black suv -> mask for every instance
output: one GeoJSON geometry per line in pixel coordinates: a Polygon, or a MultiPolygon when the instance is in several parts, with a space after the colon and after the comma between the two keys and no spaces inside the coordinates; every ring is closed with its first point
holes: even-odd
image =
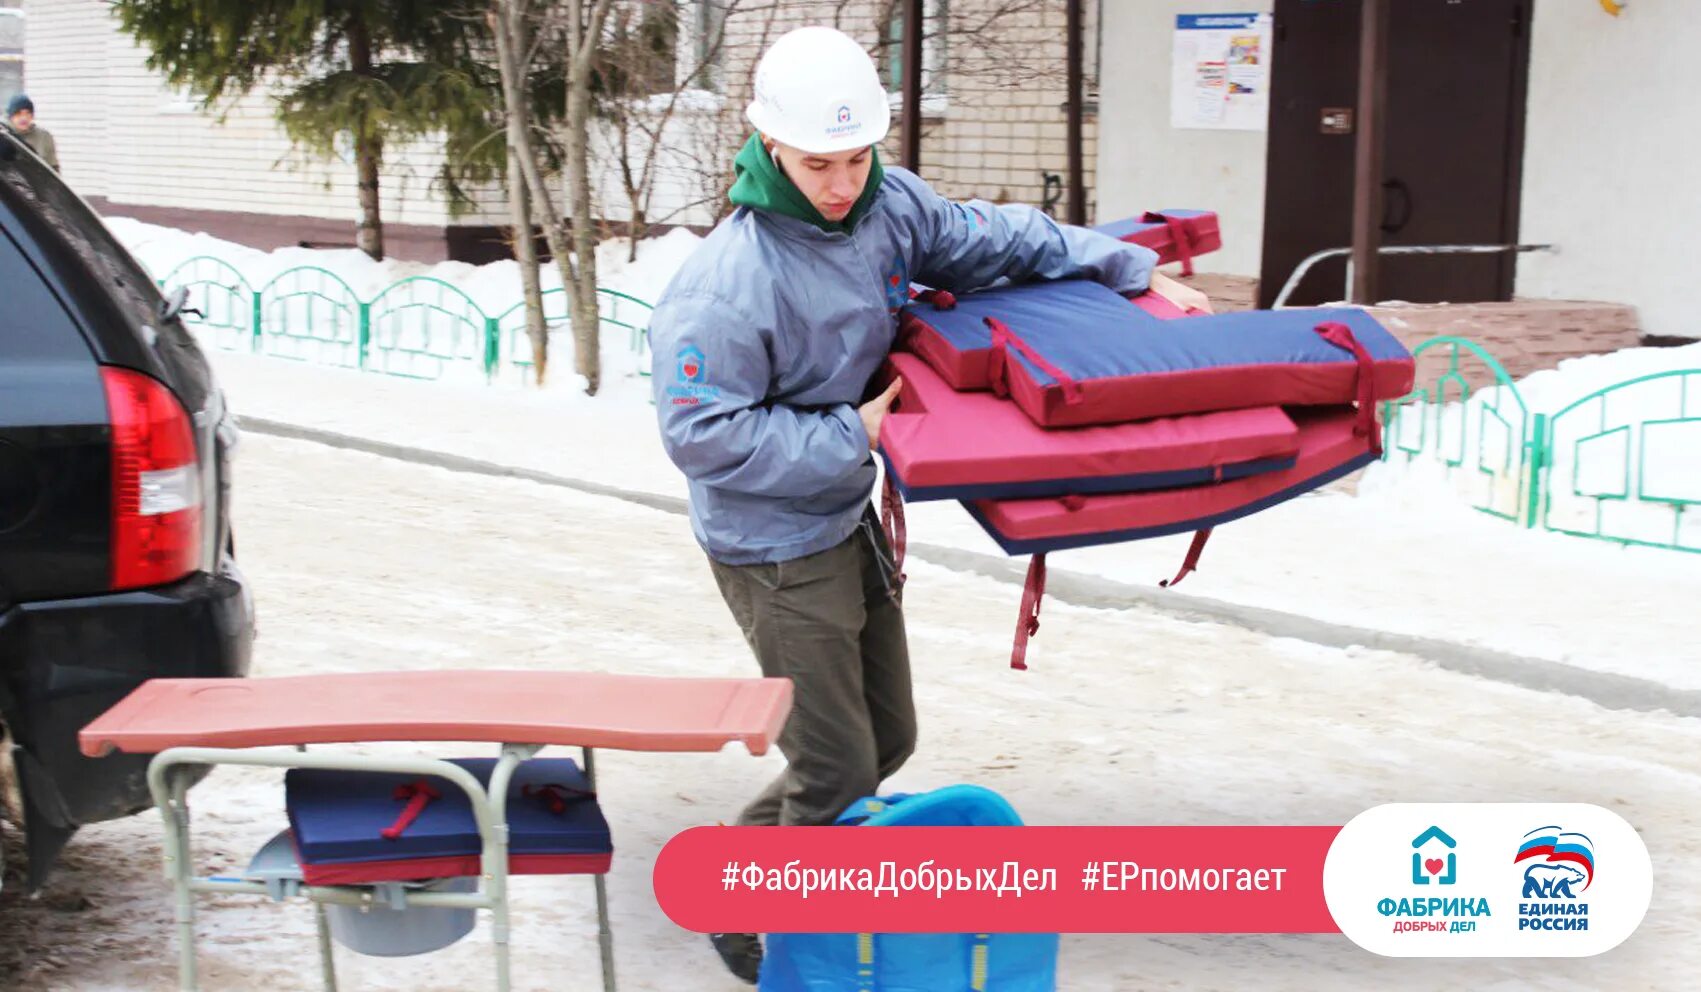
{"type": "Polygon", "coordinates": [[[0,722],[12,742],[10,756],[25,824],[30,890],[40,887],[65,843],[80,825],[131,815],[150,805],[145,779],[147,756],[82,757],[75,740],[81,728],[148,678],[234,676],[247,673],[254,628],[252,602],[235,562],[229,515],[229,457],[237,432],[202,353],[178,318],[183,296],[168,300],[87,205],[5,128],[0,128],[0,722]]]}

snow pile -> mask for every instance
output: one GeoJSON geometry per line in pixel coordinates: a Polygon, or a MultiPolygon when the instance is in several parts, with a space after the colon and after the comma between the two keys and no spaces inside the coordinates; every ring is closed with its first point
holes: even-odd
{"type": "MultiPolygon", "coordinates": [[[[423,276],[442,280],[462,290],[493,317],[521,301],[520,266],[510,259],[478,266],[452,261],[431,264],[394,259],[377,262],[357,249],[311,249],[284,247],[267,252],[209,236],[150,224],[123,217],[104,217],[109,229],[160,280],[185,261],[202,256],[220,259],[237,269],[257,290],[287,269],[303,266],[322,267],[338,276],[363,299],[371,300],[389,286],[404,279],[423,276]]],[[[653,304],[675,272],[702,239],[687,229],[680,228],[640,242],[637,262],[627,262],[630,243],[621,237],[600,242],[596,251],[600,286],[626,293],[653,304]]],[[[562,283],[555,265],[546,263],[541,274],[543,289],[559,289],[562,283]]]]}
{"type": "Polygon", "coordinates": [[[626,239],[610,239],[599,244],[597,251],[599,283],[607,288],[616,289],[652,303],[659,299],[672,277],[701,243],[703,239],[686,229],[676,228],[665,235],[640,242],[637,261],[627,262],[629,243],[626,239]]]}
{"type": "MultiPolygon", "coordinates": [[[[391,259],[379,263],[358,250],[283,248],[268,252],[198,234],[113,216],[106,224],[158,280],[194,284],[191,305],[205,313],[202,338],[223,351],[252,349],[252,290],[262,291],[266,328],[288,327],[288,336],[266,336],[265,353],[321,365],[352,367],[358,364],[358,331],[354,317],[360,303],[383,302],[374,311],[371,330],[381,370],[404,376],[483,382],[483,319],[499,319],[498,382],[517,385],[532,381],[519,265],[511,259],[479,266],[458,262],[428,264],[391,259]],[[406,283],[421,277],[440,280],[466,296],[426,283],[406,283]],[[217,259],[230,269],[214,263],[185,264],[199,258],[217,259]],[[247,291],[229,274],[232,268],[247,282],[247,291]]],[[[627,239],[609,239],[597,247],[599,286],[637,299],[637,303],[604,295],[598,300],[605,322],[600,342],[604,383],[641,379],[650,361],[640,329],[647,326],[649,310],[679,267],[703,240],[686,229],[639,242],[635,260],[627,239]]],[[[560,372],[571,370],[575,352],[559,270],[547,263],[540,273],[550,334],[551,368],[560,372]]],[[[550,385],[578,384],[577,375],[550,375],[550,385]]]]}
{"type": "MultiPolygon", "coordinates": [[[[1388,460],[1366,469],[1359,495],[1412,509],[1462,502],[1512,519],[1526,519],[1533,508],[1537,520],[1552,528],[1653,543],[1701,547],[1701,519],[1682,513],[1681,501],[1701,501],[1701,413],[1701,344],[1672,348],[1642,348],[1565,360],[1556,368],[1533,373],[1517,383],[1515,391],[1499,386],[1480,390],[1464,401],[1413,403],[1392,417],[1388,460]],[[1528,463],[1535,449],[1538,415],[1545,415],[1549,465],[1544,488],[1533,493],[1528,463]]],[[[1418,388],[1436,388],[1426,379],[1418,388]]]]}

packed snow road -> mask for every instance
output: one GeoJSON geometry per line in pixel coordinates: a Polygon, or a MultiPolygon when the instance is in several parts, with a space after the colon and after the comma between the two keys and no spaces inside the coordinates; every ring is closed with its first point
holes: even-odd
{"type": "MultiPolygon", "coordinates": [[[[1656,868],[1653,906],[1640,931],[1612,953],[1586,960],[1392,960],[1358,950],[1343,937],[1065,936],[1059,986],[1068,992],[1152,989],[1688,989],[1701,962],[1701,910],[1689,894],[1701,887],[1701,721],[1622,711],[1441,670],[1413,657],[1324,647],[1136,610],[1087,610],[1051,601],[1026,674],[1006,668],[1018,588],[912,560],[907,603],[923,736],[919,752],[891,786],[908,792],[966,780],[999,789],[1032,824],[1342,823],[1366,807],[1394,800],[1592,801],[1617,811],[1642,831],[1656,868]]],[[[681,516],[528,482],[483,478],[250,433],[238,460],[237,536],[260,613],[255,675],[443,667],[603,669],[666,675],[750,675],[755,669],[681,516]]],[[[171,898],[159,871],[158,820],[151,814],[83,830],[70,847],[47,895],[23,901],[14,873],[0,898],[0,987],[36,991],[174,988],[171,898]]],[[[746,987],[721,972],[704,937],[678,930],[658,910],[649,891],[652,858],[675,831],[728,818],[776,772],[781,758],[607,753],[598,770],[618,852],[609,884],[621,987],[632,992],[729,992],[746,987]]],[[[317,989],[311,912],[303,905],[224,897],[199,901],[204,989],[317,989]]],[[[522,878],[516,883],[515,988],[569,991],[599,989],[591,883],[574,878],[522,878]]],[[[192,792],[202,871],[237,869],[284,822],[276,773],[225,768],[192,792]]],[[[428,959],[381,960],[338,952],[344,988],[450,991],[491,987],[486,929],[428,959]]]]}

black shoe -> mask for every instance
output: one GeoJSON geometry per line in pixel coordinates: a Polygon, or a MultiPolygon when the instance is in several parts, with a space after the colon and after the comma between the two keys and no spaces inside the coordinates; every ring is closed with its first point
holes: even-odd
{"type": "Polygon", "coordinates": [[[762,945],[756,934],[725,933],[709,935],[712,944],[729,971],[738,978],[751,985],[757,984],[763,955],[762,945]]]}

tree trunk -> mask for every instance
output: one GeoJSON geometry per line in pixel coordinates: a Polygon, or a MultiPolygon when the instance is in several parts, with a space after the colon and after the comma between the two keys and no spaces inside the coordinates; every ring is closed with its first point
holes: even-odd
{"type": "Polygon", "coordinates": [[[577,273],[577,291],[572,300],[574,340],[577,371],[585,377],[587,393],[595,395],[600,385],[600,319],[596,289],[595,228],[592,216],[587,145],[590,111],[590,93],[588,84],[573,87],[569,117],[570,142],[567,148],[572,230],[577,273]]]}
{"type": "Polygon", "coordinates": [[[510,207],[513,223],[514,252],[519,263],[526,311],[528,338],[531,344],[536,385],[542,387],[546,381],[548,358],[548,329],[544,315],[540,279],[540,262],[536,248],[530,199],[519,160],[520,150],[509,146],[508,179],[510,207]]]}
{"type": "Polygon", "coordinates": [[[572,258],[564,239],[560,217],[539,169],[523,87],[528,68],[519,64],[519,54],[528,50],[528,39],[522,19],[514,10],[513,0],[495,0],[492,17],[506,113],[508,141],[518,151],[517,160],[529,194],[529,206],[540,220],[548,246],[566,292],[571,294],[576,283],[572,258]]]}
{"type": "Polygon", "coordinates": [[[588,142],[591,113],[591,76],[595,65],[603,24],[609,8],[609,0],[596,0],[588,16],[584,13],[585,0],[572,0],[569,16],[567,98],[565,191],[576,256],[576,279],[569,287],[576,369],[586,380],[586,393],[594,396],[600,387],[600,320],[596,287],[595,237],[588,169],[588,142]]]}
{"type": "MultiPolygon", "coordinates": [[[[642,237],[643,219],[643,191],[633,168],[631,146],[631,118],[634,112],[629,101],[615,101],[613,113],[615,120],[618,145],[617,160],[621,177],[622,187],[629,203],[629,241],[628,262],[636,262],[638,240],[642,237]]],[[[653,142],[648,153],[653,156],[655,151],[653,142]]]]}
{"type": "MultiPolygon", "coordinates": [[[[357,170],[357,185],[361,216],[357,237],[357,246],[374,260],[383,261],[385,254],[381,213],[379,172],[382,158],[382,144],[365,118],[355,121],[354,136],[357,170]]],[[[372,47],[369,33],[364,22],[355,16],[350,22],[348,34],[350,65],[352,71],[363,76],[372,76],[372,47]]]]}
{"type": "Polygon", "coordinates": [[[375,137],[356,135],[356,149],[358,176],[358,190],[361,215],[357,240],[357,246],[374,260],[381,261],[385,259],[385,252],[380,203],[379,167],[381,158],[381,145],[375,137]]]}

